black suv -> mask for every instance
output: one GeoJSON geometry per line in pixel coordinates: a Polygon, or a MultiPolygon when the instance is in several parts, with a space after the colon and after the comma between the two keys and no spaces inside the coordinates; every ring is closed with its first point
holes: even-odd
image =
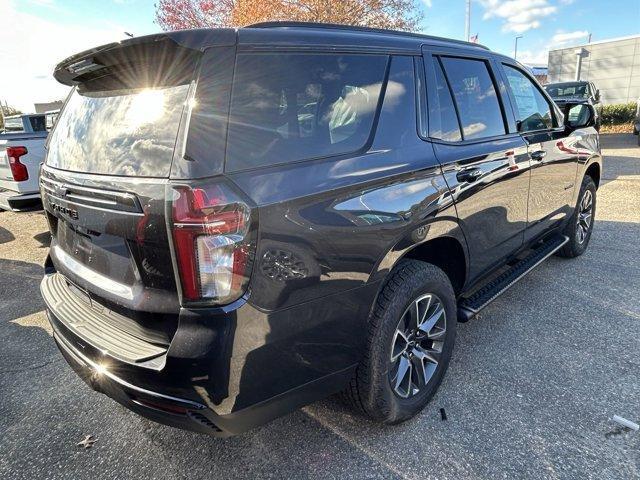
{"type": "Polygon", "coordinates": [[[586,81],[573,81],[571,82],[562,82],[545,84],[544,88],[551,97],[561,108],[568,103],[575,105],[581,103],[588,103],[594,107],[595,111],[595,128],[599,131],[601,120],[602,106],[600,96],[600,91],[595,87],[594,83],[586,81]]]}
{"type": "Polygon", "coordinates": [[[467,320],[552,253],[572,258],[584,252],[591,236],[601,162],[592,106],[578,105],[572,115],[560,110],[521,64],[478,45],[406,33],[318,24],[270,23],[239,29],[192,30],[135,38],[83,52],[57,65],[55,79],[73,88],[49,138],[47,159],[41,173],[42,197],[53,238],[41,288],[58,346],[71,366],[92,386],[136,412],[163,423],[220,436],[235,434],[340,390],[361,411],[380,422],[398,423],[420,412],[439,386],[452,354],[457,322],[467,320]]]}

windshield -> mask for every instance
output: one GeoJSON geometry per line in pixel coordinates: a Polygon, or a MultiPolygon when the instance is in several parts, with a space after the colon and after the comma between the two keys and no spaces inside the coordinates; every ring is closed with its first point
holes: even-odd
{"type": "Polygon", "coordinates": [[[77,89],[72,93],[65,107],[56,119],[56,127],[52,132],[48,148],[47,165],[61,169],[82,172],[128,176],[165,177],[169,174],[182,111],[187,98],[189,84],[168,87],[79,93],[77,89]]]}
{"type": "Polygon", "coordinates": [[[581,98],[585,99],[589,97],[588,84],[584,83],[567,83],[563,84],[552,84],[545,87],[546,90],[552,98],[581,98]]]}

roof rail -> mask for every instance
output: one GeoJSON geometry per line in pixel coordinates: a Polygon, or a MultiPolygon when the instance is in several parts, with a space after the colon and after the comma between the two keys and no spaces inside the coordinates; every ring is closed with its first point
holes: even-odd
{"type": "Polygon", "coordinates": [[[402,31],[370,27],[346,25],[342,24],[306,22],[280,21],[271,21],[267,22],[263,22],[247,25],[242,28],[282,28],[286,27],[301,28],[311,28],[363,32],[400,36],[420,39],[450,43],[489,50],[489,48],[483,45],[460,40],[402,31]]]}

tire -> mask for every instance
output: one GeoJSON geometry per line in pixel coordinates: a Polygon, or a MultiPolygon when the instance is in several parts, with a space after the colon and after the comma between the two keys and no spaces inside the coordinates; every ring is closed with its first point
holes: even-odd
{"type": "Polygon", "coordinates": [[[433,396],[441,382],[449,363],[455,342],[457,311],[454,291],[446,274],[436,266],[416,260],[403,260],[391,273],[376,301],[370,318],[366,353],[343,397],[358,410],[375,421],[387,424],[397,424],[414,416],[422,410],[433,396]],[[397,333],[408,324],[413,324],[412,318],[424,318],[421,329],[411,342],[404,337],[412,337],[404,331],[404,336],[397,333]],[[412,370],[408,382],[406,374],[399,382],[400,370],[408,364],[412,370]],[[415,317],[411,317],[411,312],[421,312],[415,317]],[[439,311],[439,304],[445,321],[439,311]]]}
{"type": "Polygon", "coordinates": [[[557,254],[562,257],[573,258],[582,255],[587,249],[593,229],[595,219],[596,205],[596,187],[593,179],[589,176],[585,176],[582,182],[576,206],[574,212],[562,233],[570,239],[557,254]],[[590,215],[587,226],[585,227],[586,210],[585,197],[591,197],[590,210],[590,215]]]}

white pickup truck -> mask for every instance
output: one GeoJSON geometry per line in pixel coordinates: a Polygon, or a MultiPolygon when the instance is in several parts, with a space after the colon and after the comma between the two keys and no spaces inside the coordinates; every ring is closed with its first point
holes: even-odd
{"type": "Polygon", "coordinates": [[[40,204],[39,181],[39,168],[44,159],[46,138],[48,133],[44,114],[37,114],[33,115],[19,115],[4,117],[4,130],[0,131],[0,209],[17,211],[29,209],[40,204]]]}

